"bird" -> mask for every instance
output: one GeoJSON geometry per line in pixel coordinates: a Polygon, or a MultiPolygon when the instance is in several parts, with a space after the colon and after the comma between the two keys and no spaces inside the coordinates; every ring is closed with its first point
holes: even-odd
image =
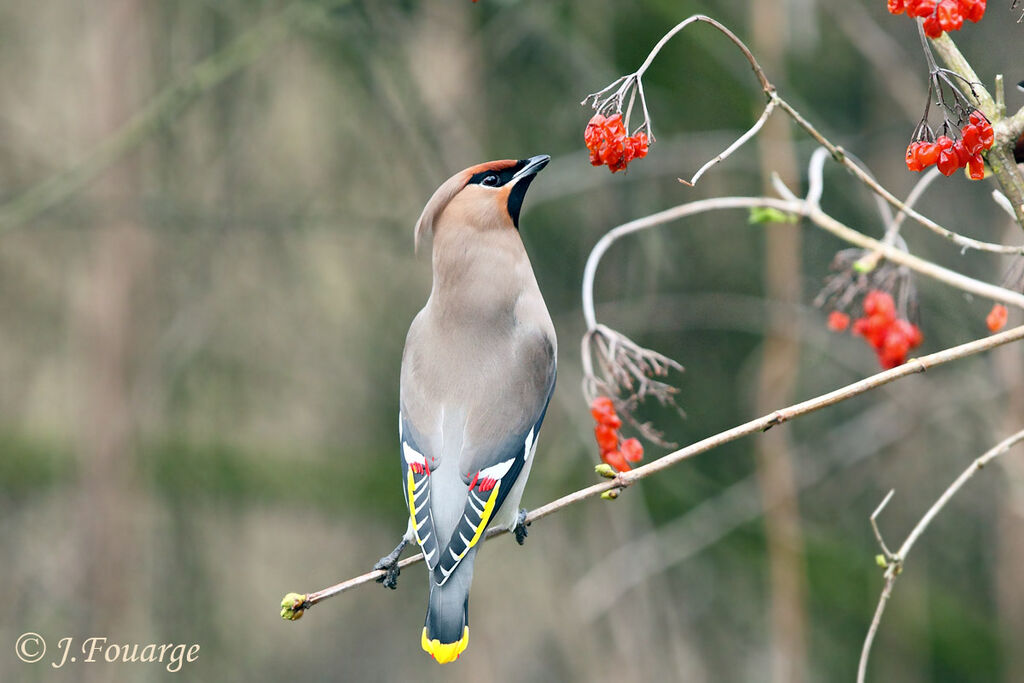
{"type": "Polygon", "coordinates": [[[468,603],[476,553],[488,527],[511,530],[521,546],[527,534],[526,513],[519,505],[537,447],[538,435],[555,385],[557,344],[555,331],[518,229],[526,189],[551,158],[545,154],[523,159],[496,160],[472,166],[452,176],[435,191],[414,228],[416,251],[427,238],[432,238],[432,287],[427,301],[409,327],[401,364],[399,419],[401,486],[409,516],[407,530],[396,548],[374,566],[385,571],[377,580],[392,589],[397,586],[399,556],[407,544],[415,540],[423,553],[429,577],[429,599],[420,646],[440,664],[454,662],[469,644],[468,603]]]}

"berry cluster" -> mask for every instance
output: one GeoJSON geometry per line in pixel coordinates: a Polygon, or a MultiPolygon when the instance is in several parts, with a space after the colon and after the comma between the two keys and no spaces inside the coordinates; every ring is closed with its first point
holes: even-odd
{"type": "Polygon", "coordinates": [[[905,11],[909,16],[923,18],[922,27],[926,35],[931,38],[938,38],[944,32],[961,30],[965,19],[976,23],[984,16],[987,0],[888,0],[888,11],[895,15],[901,14],[905,11]]]}
{"type": "Polygon", "coordinates": [[[980,111],[974,110],[969,116],[969,122],[960,130],[961,138],[955,141],[946,135],[941,135],[933,142],[922,140],[911,142],[906,151],[906,165],[910,171],[921,171],[934,163],[942,174],[949,176],[958,169],[968,167],[971,179],[979,180],[984,178],[984,168],[981,153],[991,148],[994,143],[994,131],[992,126],[980,111]]]}
{"type": "Polygon", "coordinates": [[[994,304],[986,319],[986,323],[989,330],[993,333],[997,332],[1003,328],[1006,324],[1008,316],[1008,310],[1003,304],[994,304]]]}
{"type": "Polygon", "coordinates": [[[590,407],[592,415],[597,423],[595,430],[595,437],[601,453],[601,457],[604,462],[618,471],[627,471],[631,469],[629,462],[637,462],[643,458],[643,446],[636,437],[622,440],[619,431],[623,421],[617,415],[613,401],[609,397],[600,396],[593,400],[590,407]]]}
{"type": "MultiPolygon", "coordinates": [[[[875,351],[882,367],[888,369],[903,364],[909,351],[922,343],[923,335],[917,326],[904,319],[898,317],[893,297],[887,292],[875,289],[868,292],[863,301],[864,316],[854,321],[852,330],[855,335],[862,336],[875,351]]],[[[837,332],[845,331],[850,323],[850,316],[839,311],[833,311],[828,318],[828,328],[837,332]]]]}
{"type": "Polygon", "coordinates": [[[857,319],[853,325],[853,333],[864,337],[876,352],[879,361],[883,368],[892,368],[904,363],[908,352],[922,343],[923,336],[919,328],[905,319],[898,318],[893,298],[889,293],[879,290],[871,290],[865,297],[863,303],[864,317],[857,319]]]}
{"type": "Polygon", "coordinates": [[[645,132],[639,132],[632,136],[628,136],[620,113],[607,117],[598,113],[593,116],[586,126],[584,137],[586,146],[590,152],[590,163],[594,166],[607,165],[612,173],[625,169],[632,160],[645,157],[648,153],[649,139],[645,132]]]}

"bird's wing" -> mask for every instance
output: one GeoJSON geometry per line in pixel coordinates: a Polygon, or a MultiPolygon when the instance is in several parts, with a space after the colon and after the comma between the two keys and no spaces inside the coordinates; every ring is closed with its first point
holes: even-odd
{"type": "Polygon", "coordinates": [[[555,385],[556,365],[554,347],[550,338],[543,332],[530,335],[517,345],[515,365],[520,371],[515,380],[498,390],[491,403],[485,402],[480,412],[470,414],[467,419],[467,430],[473,447],[464,452],[458,465],[464,481],[468,485],[463,513],[435,565],[431,565],[434,583],[442,585],[481,538],[488,525],[500,508],[536,449],[537,437],[555,385]]]}
{"type": "Polygon", "coordinates": [[[432,571],[438,563],[438,542],[433,522],[430,501],[430,465],[411,428],[404,414],[400,412],[399,419],[399,428],[401,447],[401,459],[403,474],[403,493],[409,512],[415,538],[423,553],[426,564],[432,571]]]}

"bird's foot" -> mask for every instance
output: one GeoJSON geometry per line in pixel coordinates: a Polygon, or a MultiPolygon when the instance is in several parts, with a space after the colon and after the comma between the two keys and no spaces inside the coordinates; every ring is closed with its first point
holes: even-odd
{"type": "Polygon", "coordinates": [[[526,520],[528,514],[526,509],[520,509],[517,519],[512,531],[515,536],[516,542],[520,545],[524,545],[528,532],[527,528],[528,524],[526,520]]]}
{"type": "Polygon", "coordinates": [[[388,555],[380,559],[373,567],[374,570],[384,570],[385,574],[377,578],[376,582],[380,583],[384,586],[393,590],[397,588],[397,584],[400,573],[399,562],[399,558],[408,541],[403,539],[393,551],[388,555]]]}

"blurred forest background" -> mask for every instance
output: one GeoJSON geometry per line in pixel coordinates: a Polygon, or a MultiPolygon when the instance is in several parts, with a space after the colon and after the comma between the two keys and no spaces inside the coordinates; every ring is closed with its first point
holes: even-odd
{"type": "MultiPolygon", "coordinates": [[[[412,225],[433,189],[455,171],[484,160],[548,153],[554,158],[527,196],[521,230],[560,337],[559,380],[523,503],[530,508],[595,481],[592,422],[579,390],[580,277],[589,248],[614,225],[694,198],[760,193],[774,168],[797,186],[813,144],[783,118],[691,189],[678,184],[752,123],[764,100],[742,55],[708,26],[694,26],[670,42],[644,78],[657,139],[648,157],[616,176],[587,165],[582,97],[637,67],[661,35],[690,13],[709,13],[746,39],[783,93],[818,127],[861,159],[900,196],[917,180],[903,165],[903,150],[925,103],[925,63],[912,22],[886,14],[883,0],[615,1],[438,0],[305,2],[223,0],[7,2],[0,3],[0,599],[0,680],[157,680],[168,675],[160,665],[29,666],[14,658],[13,641],[26,630],[48,638],[106,636],[116,643],[201,643],[199,662],[184,666],[184,680],[851,681],[882,582],[868,516],[890,487],[897,490],[880,523],[895,543],[972,459],[1023,424],[1024,358],[1019,345],[963,360],[704,455],[628,490],[617,502],[587,501],[534,525],[525,548],[497,539],[479,557],[471,607],[472,645],[456,665],[440,669],[419,648],[427,585],[420,565],[404,572],[397,592],[367,586],[318,607],[295,624],[280,620],[277,605],[286,591],[310,592],[369,569],[405,529],[396,440],[398,372],[405,331],[430,290],[429,259],[412,254],[412,225]]],[[[679,398],[688,418],[649,405],[641,412],[682,445],[877,371],[876,359],[860,340],[826,332],[824,314],[810,304],[840,243],[811,226],[750,226],[744,212],[724,212],[658,228],[615,246],[597,275],[598,318],[685,365],[679,398]]],[[[1020,681],[1024,673],[1024,459],[1018,451],[971,482],[922,538],[898,584],[873,652],[871,678],[880,681],[1020,681]]],[[[1021,236],[988,197],[993,185],[956,176],[932,186],[924,211],[973,238],[1021,243],[1021,236]]],[[[1024,30],[1004,0],[992,0],[985,19],[953,36],[987,83],[1004,71],[1008,84],[1024,79],[1024,30]]],[[[926,353],[984,335],[989,303],[918,278],[926,353]]],[[[826,170],[825,210],[871,234],[882,234],[877,211],[867,192],[834,165],[826,170]]],[[[962,256],[949,244],[909,223],[904,231],[915,254],[997,283],[1008,261],[976,252],[962,256]]],[[[648,459],[667,452],[648,443],[648,459]]],[[[1024,102],[1012,89],[1009,110],[1024,102]]]]}

